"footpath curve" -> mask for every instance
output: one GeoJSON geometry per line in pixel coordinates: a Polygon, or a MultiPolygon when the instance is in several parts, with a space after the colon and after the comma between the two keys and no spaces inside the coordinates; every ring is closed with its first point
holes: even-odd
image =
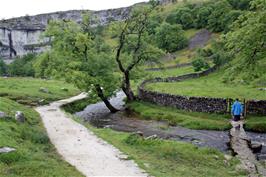
{"type": "Polygon", "coordinates": [[[96,136],[84,126],[76,122],[67,116],[60,108],[63,105],[78,100],[85,98],[86,94],[83,93],[79,95],[68,99],[55,102],[48,105],[35,108],[36,111],[39,112],[50,139],[56,148],[59,154],[69,163],[75,167],[83,174],[86,176],[124,176],[131,177],[129,176],[147,177],[148,175],[142,170],[131,160],[125,160],[126,156],[117,149],[96,136]]]}

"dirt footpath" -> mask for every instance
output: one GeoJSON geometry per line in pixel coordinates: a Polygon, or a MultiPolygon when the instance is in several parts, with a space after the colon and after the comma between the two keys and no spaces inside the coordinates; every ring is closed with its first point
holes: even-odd
{"type": "Polygon", "coordinates": [[[46,128],[48,133],[49,138],[56,148],[59,154],[61,154],[66,161],[77,168],[78,170],[86,176],[138,176],[144,177],[148,176],[143,170],[139,169],[137,165],[131,160],[124,160],[125,156],[117,149],[111,145],[100,139],[86,128],[82,125],[74,121],[65,114],[60,108],[63,104],[75,101],[86,97],[85,93],[81,95],[68,99],[52,103],[47,106],[43,106],[36,108],[36,111],[40,113],[41,117],[46,128]]]}

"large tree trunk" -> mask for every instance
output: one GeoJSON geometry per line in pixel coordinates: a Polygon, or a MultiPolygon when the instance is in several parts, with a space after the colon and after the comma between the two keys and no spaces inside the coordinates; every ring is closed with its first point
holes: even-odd
{"type": "Polygon", "coordinates": [[[124,79],[122,87],[123,92],[125,93],[129,102],[132,101],[134,101],[136,98],[131,88],[130,81],[130,75],[128,71],[125,71],[124,74],[124,79]]]}
{"type": "Polygon", "coordinates": [[[106,97],[104,96],[102,88],[101,89],[100,85],[96,84],[98,85],[95,85],[96,90],[97,94],[105,104],[108,109],[109,109],[111,113],[115,113],[119,111],[119,110],[112,106],[112,105],[106,97]]]}

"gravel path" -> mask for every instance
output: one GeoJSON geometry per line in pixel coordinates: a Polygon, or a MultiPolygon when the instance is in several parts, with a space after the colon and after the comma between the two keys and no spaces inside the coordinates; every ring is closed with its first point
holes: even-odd
{"type": "Polygon", "coordinates": [[[51,141],[55,146],[58,152],[62,155],[65,160],[75,167],[82,173],[86,176],[122,176],[126,177],[133,176],[146,177],[147,175],[143,170],[139,169],[133,161],[129,160],[125,160],[126,156],[122,154],[119,150],[99,138],[82,125],[74,121],[70,118],[62,111],[60,110],[60,106],[67,103],[84,98],[87,95],[81,94],[75,97],[55,102],[47,106],[43,106],[36,108],[36,111],[40,113],[44,124],[47,130],[49,137],[51,141]]]}

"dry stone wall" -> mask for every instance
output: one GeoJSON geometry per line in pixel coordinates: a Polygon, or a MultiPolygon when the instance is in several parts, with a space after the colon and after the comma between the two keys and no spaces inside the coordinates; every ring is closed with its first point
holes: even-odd
{"type": "MultiPolygon", "coordinates": [[[[146,80],[139,86],[138,91],[139,99],[143,101],[150,102],[159,105],[164,106],[168,106],[184,110],[195,112],[218,113],[224,114],[229,112],[233,101],[233,99],[218,98],[200,97],[192,97],[186,96],[174,95],[152,91],[145,89],[145,85],[150,83],[163,82],[179,82],[188,79],[198,78],[209,74],[215,71],[218,68],[214,67],[202,72],[196,73],[188,74],[176,77],[161,78],[157,78],[146,80]]],[[[250,100],[245,103],[245,109],[247,114],[266,115],[266,100],[257,101],[255,100],[250,100]]]]}
{"type": "Polygon", "coordinates": [[[254,100],[251,100],[247,101],[246,105],[247,109],[247,113],[250,114],[265,115],[266,115],[266,100],[260,100],[258,101],[254,100]]]}

